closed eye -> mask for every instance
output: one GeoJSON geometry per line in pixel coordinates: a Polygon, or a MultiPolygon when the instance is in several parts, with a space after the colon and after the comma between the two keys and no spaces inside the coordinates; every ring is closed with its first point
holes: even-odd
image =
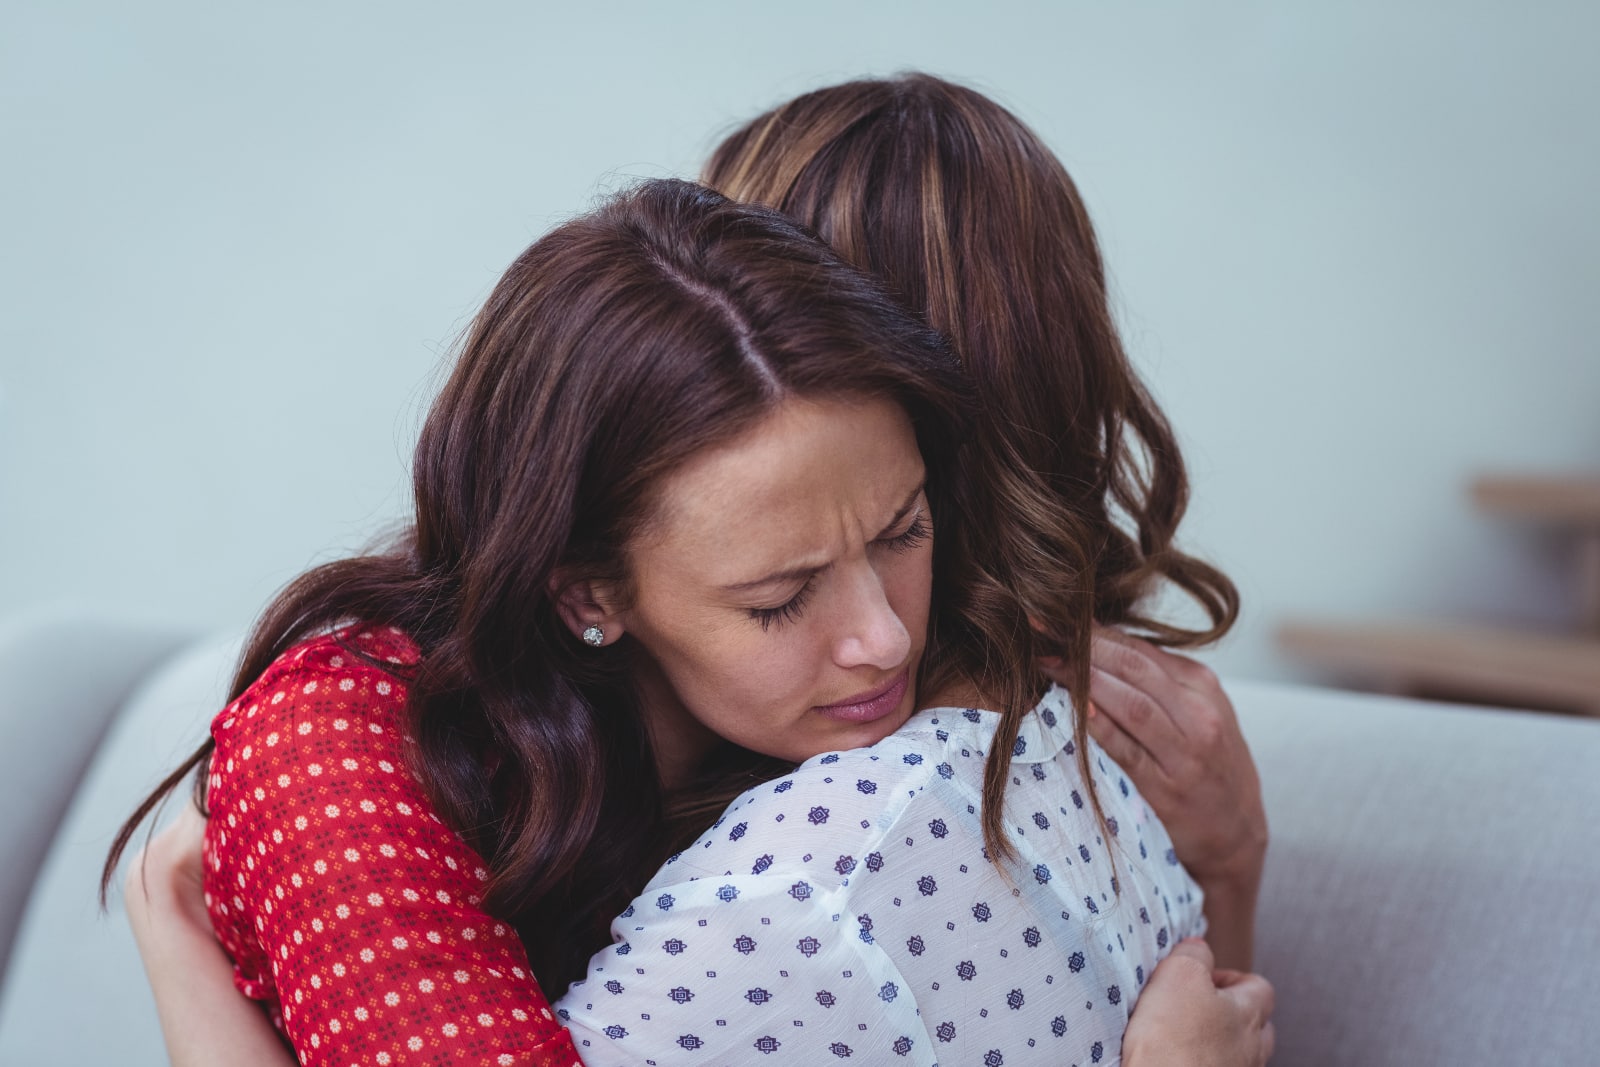
{"type": "MultiPolygon", "coordinates": [[[[745,609],[749,615],[765,632],[774,624],[790,623],[799,618],[814,587],[818,572],[812,572],[795,594],[782,604],[771,607],[745,609]]],[[[882,538],[875,542],[897,553],[909,551],[923,544],[932,534],[925,509],[919,509],[909,526],[901,534],[882,538]]],[[[902,512],[909,509],[922,492],[920,487],[902,512]]]]}
{"type": "Polygon", "coordinates": [[[798,618],[813,588],[815,576],[807,579],[795,594],[783,604],[768,608],[751,608],[747,610],[751,618],[759,623],[764,632],[775,623],[791,622],[798,618]]]}
{"type": "Polygon", "coordinates": [[[899,552],[909,551],[925,542],[932,533],[925,512],[919,512],[909,527],[902,533],[893,537],[883,539],[879,542],[894,551],[899,552]]]}

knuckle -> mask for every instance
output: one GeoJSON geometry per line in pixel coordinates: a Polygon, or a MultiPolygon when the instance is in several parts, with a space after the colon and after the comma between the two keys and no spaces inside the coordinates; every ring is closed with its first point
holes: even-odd
{"type": "Polygon", "coordinates": [[[1192,695],[1180,701],[1176,712],[1184,724],[1184,731],[1198,747],[1209,749],[1214,748],[1224,741],[1228,733],[1224,719],[1214,704],[1202,697],[1192,695]]]}
{"type": "Polygon", "coordinates": [[[1213,750],[1222,746],[1225,736],[1220,723],[1209,717],[1203,717],[1195,721],[1192,735],[1198,748],[1206,750],[1213,750]]]}
{"type": "Polygon", "coordinates": [[[1131,771],[1137,764],[1140,758],[1138,746],[1131,744],[1123,734],[1107,726],[1102,735],[1096,737],[1102,748],[1125,770],[1131,771]]]}
{"type": "Polygon", "coordinates": [[[1128,651],[1126,662],[1127,676],[1129,680],[1142,689],[1146,688],[1155,681],[1160,673],[1160,668],[1148,658],[1135,651],[1128,651]]]}
{"type": "Polygon", "coordinates": [[[1137,783],[1144,775],[1145,768],[1148,761],[1143,749],[1123,736],[1115,737],[1110,745],[1101,744],[1120,768],[1134,778],[1137,783]]]}
{"type": "Polygon", "coordinates": [[[1150,663],[1147,655],[1130,635],[1120,634],[1115,640],[1107,642],[1107,650],[1109,657],[1125,671],[1136,673],[1148,669],[1150,663]]]}
{"type": "Polygon", "coordinates": [[[1108,742],[1111,735],[1111,729],[1103,712],[1087,719],[1085,726],[1086,733],[1103,747],[1110,748],[1108,742]]]}
{"type": "Polygon", "coordinates": [[[1183,665],[1182,670],[1185,682],[1192,687],[1210,691],[1220,689],[1220,682],[1214,670],[1204,663],[1184,657],[1180,657],[1183,665]]]}
{"type": "Polygon", "coordinates": [[[1170,778],[1178,792],[1192,793],[1205,784],[1206,772],[1211,768],[1212,763],[1187,750],[1182,750],[1170,754],[1165,764],[1170,778]]]}
{"type": "Polygon", "coordinates": [[[1169,979],[1210,986],[1212,982],[1210,960],[1200,958],[1200,953],[1179,953],[1175,952],[1159,965],[1166,968],[1169,979]]]}
{"type": "Polygon", "coordinates": [[[1119,643],[1106,639],[1098,639],[1092,646],[1092,658],[1108,672],[1119,676],[1125,674],[1128,668],[1130,657],[1128,650],[1119,643]]]}
{"type": "Polygon", "coordinates": [[[1125,713],[1130,725],[1137,729],[1145,727],[1157,712],[1157,707],[1154,700],[1146,693],[1139,691],[1126,704],[1125,713]]]}

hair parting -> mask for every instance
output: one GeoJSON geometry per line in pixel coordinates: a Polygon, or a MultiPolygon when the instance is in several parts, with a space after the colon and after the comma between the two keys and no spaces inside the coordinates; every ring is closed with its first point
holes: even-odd
{"type": "MultiPolygon", "coordinates": [[[[583,644],[560,620],[551,586],[570,579],[604,580],[627,592],[626,544],[651,518],[657,485],[692,456],[740,434],[788,398],[891,398],[908,413],[929,470],[928,490],[936,515],[950,483],[944,476],[970,406],[949,346],[869,277],[846,264],[812,234],[771,209],[736,203],[690,182],[649,181],[541,238],[511,265],[466,333],[457,362],[422,428],[413,463],[414,521],[388,548],[314,569],[290,584],[264,613],[246,645],[231,692],[238,700],[297,642],[353,624],[394,626],[418,648],[414,667],[379,664],[405,681],[412,764],[438,813],[489,865],[484,907],[519,928],[540,982],[557,990],[582,973],[590,954],[607,942],[606,926],[672,851],[690,842],[713,819],[709,806],[792,767],[728,745],[713,754],[690,793],[670,794],[660,783],[629,667],[628,638],[597,651],[583,644]]],[[[202,805],[211,748],[208,742],[124,826],[105,866],[107,880],[140,819],[192,769],[202,805]]]]}

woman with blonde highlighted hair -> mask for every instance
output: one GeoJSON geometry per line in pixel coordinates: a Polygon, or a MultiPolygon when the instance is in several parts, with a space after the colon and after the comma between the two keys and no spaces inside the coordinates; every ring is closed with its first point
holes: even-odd
{"type": "MultiPolygon", "coordinates": [[[[1209,936],[1220,962],[1247,969],[1253,957],[1253,923],[1267,834],[1258,778],[1227,697],[1207,667],[1169,650],[1207,644],[1226,634],[1239,611],[1236,588],[1219,569],[1180,550],[1174,540],[1189,497],[1184,465],[1172,428],[1127,359],[1110,307],[1104,265],[1087,210],[1066,168],[1033,131],[999,103],[972,89],[924,73],[852,81],[803,94],[746,123],[716,147],[701,176],[732,198],[767,204],[812,227],[845,259],[885,280],[904,303],[952,339],[976,399],[976,422],[963,461],[1040,476],[1078,525],[1056,544],[1087,548],[1087,557],[1059,556],[1054,564],[1092,577],[1092,621],[1034,612],[1038,651],[1069,691],[1090,695],[1085,727],[1132,777],[1167,825],[1181,858],[1205,891],[1209,936]],[[1172,623],[1152,607],[1164,585],[1196,602],[1207,621],[1197,628],[1172,623]]],[[[981,535],[950,549],[981,573],[1002,571],[1015,546],[981,535]]],[[[975,509],[1012,506],[1013,500],[966,500],[975,509]]],[[[975,491],[1003,495],[1008,486],[978,481],[975,491]]],[[[1049,561],[1011,573],[1049,574],[1049,561]]],[[[975,634],[942,634],[949,641],[971,641],[975,634]]]]}

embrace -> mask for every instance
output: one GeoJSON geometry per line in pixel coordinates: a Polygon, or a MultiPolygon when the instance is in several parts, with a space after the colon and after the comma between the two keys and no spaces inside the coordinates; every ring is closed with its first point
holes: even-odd
{"type": "Polygon", "coordinates": [[[390,545],[306,572],[259,619],[211,738],[124,826],[105,877],[149,810],[193,774],[196,804],[154,841],[128,878],[130,912],[176,1064],[716,1064],[855,1061],[917,1064],[1264,1064],[1272,1049],[1271,987],[1247,971],[1266,831],[1256,776],[1226,697],[1206,668],[1169,650],[1214,641],[1233,623],[1238,597],[1224,574],[1173,547],[1188,488],[1173,433],[1121,350],[1092,226],[1068,174],[1035,135],[991,99],[934,77],[911,75],[819,89],[755,119],[719,145],[698,183],[651,180],[550,231],[513,262],[476,318],[416,444],[413,523],[390,545]],[[1201,630],[1172,625],[1149,608],[1164,585],[1189,596],[1209,620],[1201,630]]]}

